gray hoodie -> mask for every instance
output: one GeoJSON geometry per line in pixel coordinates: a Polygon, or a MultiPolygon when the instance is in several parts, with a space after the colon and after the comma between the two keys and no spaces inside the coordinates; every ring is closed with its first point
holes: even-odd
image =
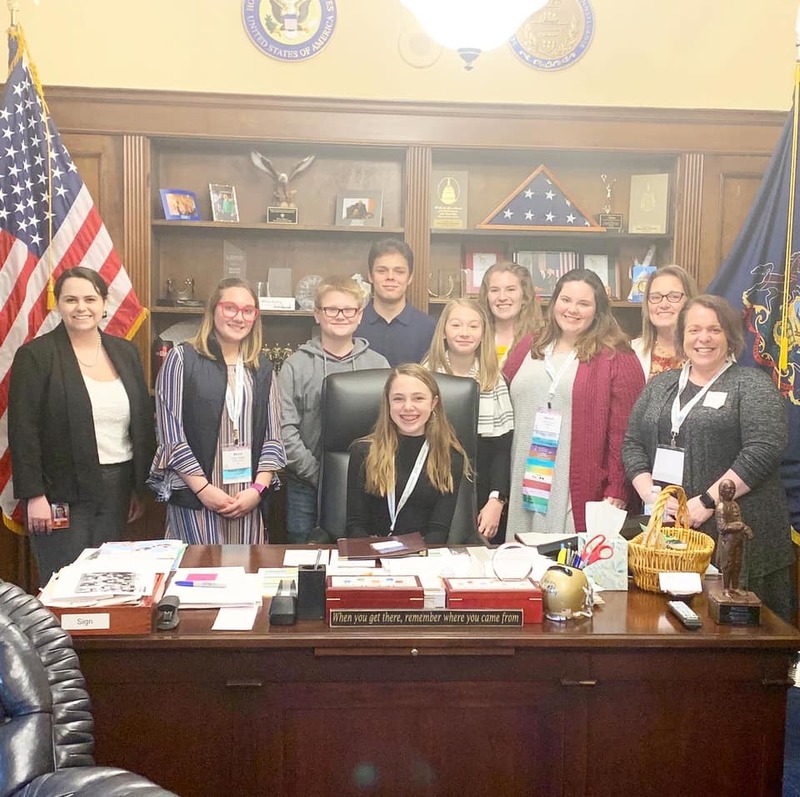
{"type": "Polygon", "coordinates": [[[361,338],[354,338],[354,347],[351,353],[342,359],[337,359],[324,352],[320,339],[313,339],[304,344],[284,362],[278,375],[283,443],[286,451],[288,471],[313,486],[317,486],[321,452],[321,428],[320,405],[323,380],[330,373],[389,367],[388,361],[381,355],[369,348],[367,341],[361,338]]]}

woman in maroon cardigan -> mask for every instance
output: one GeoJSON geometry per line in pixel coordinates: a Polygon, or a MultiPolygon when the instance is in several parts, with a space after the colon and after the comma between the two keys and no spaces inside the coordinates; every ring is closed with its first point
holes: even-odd
{"type": "Polygon", "coordinates": [[[631,409],[644,385],[643,372],[626,336],[614,318],[604,286],[595,273],[585,269],[573,269],[558,280],[547,313],[545,327],[535,340],[524,338],[509,355],[503,372],[510,383],[510,392],[515,418],[508,525],[509,532],[533,531],[563,534],[585,531],[585,502],[606,500],[624,509],[631,495],[621,459],[621,446],[631,409]]]}

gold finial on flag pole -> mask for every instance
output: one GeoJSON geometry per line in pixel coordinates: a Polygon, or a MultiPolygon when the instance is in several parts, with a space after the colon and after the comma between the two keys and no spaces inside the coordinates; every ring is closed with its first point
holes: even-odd
{"type": "Polygon", "coordinates": [[[18,23],[19,4],[19,0],[7,0],[7,4],[10,12],[11,18],[11,26],[16,27],[18,23]]]}

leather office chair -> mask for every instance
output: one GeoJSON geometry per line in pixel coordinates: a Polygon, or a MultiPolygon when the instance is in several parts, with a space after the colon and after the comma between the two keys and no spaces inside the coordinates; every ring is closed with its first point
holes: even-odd
{"type": "Polygon", "coordinates": [[[144,778],[121,769],[93,765],[93,724],[88,693],[70,637],[50,611],[16,585],[0,581],[0,797],[128,797],[176,797],[144,778]]]}
{"type": "MultiPolygon", "coordinates": [[[[349,446],[356,439],[370,433],[377,419],[381,399],[389,369],[369,369],[360,371],[331,374],[324,380],[321,397],[322,445],[319,496],[319,525],[328,536],[335,539],[345,535],[346,515],[347,475],[349,461],[349,446]]],[[[443,405],[448,418],[472,463],[476,461],[477,442],[478,386],[474,379],[436,373],[435,377],[440,388],[443,405]]],[[[476,498],[474,481],[462,480],[448,539],[449,544],[481,543],[481,539],[476,530],[476,498]]]]}

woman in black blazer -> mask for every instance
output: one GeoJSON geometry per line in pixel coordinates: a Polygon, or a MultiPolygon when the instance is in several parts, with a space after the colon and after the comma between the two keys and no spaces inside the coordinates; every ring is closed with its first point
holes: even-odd
{"type": "Polygon", "coordinates": [[[138,351],[129,341],[101,332],[98,325],[104,316],[109,288],[97,272],[82,266],[64,270],[55,283],[55,295],[62,322],[54,329],[19,348],[12,364],[9,400],[9,436],[15,497],[25,502],[26,521],[43,586],[54,571],[73,561],[84,548],[123,538],[126,524],[142,514],[136,492],[143,488],[155,447],[153,412],[138,351]],[[63,529],[52,517],[68,515],[69,526],[63,529]]]}

